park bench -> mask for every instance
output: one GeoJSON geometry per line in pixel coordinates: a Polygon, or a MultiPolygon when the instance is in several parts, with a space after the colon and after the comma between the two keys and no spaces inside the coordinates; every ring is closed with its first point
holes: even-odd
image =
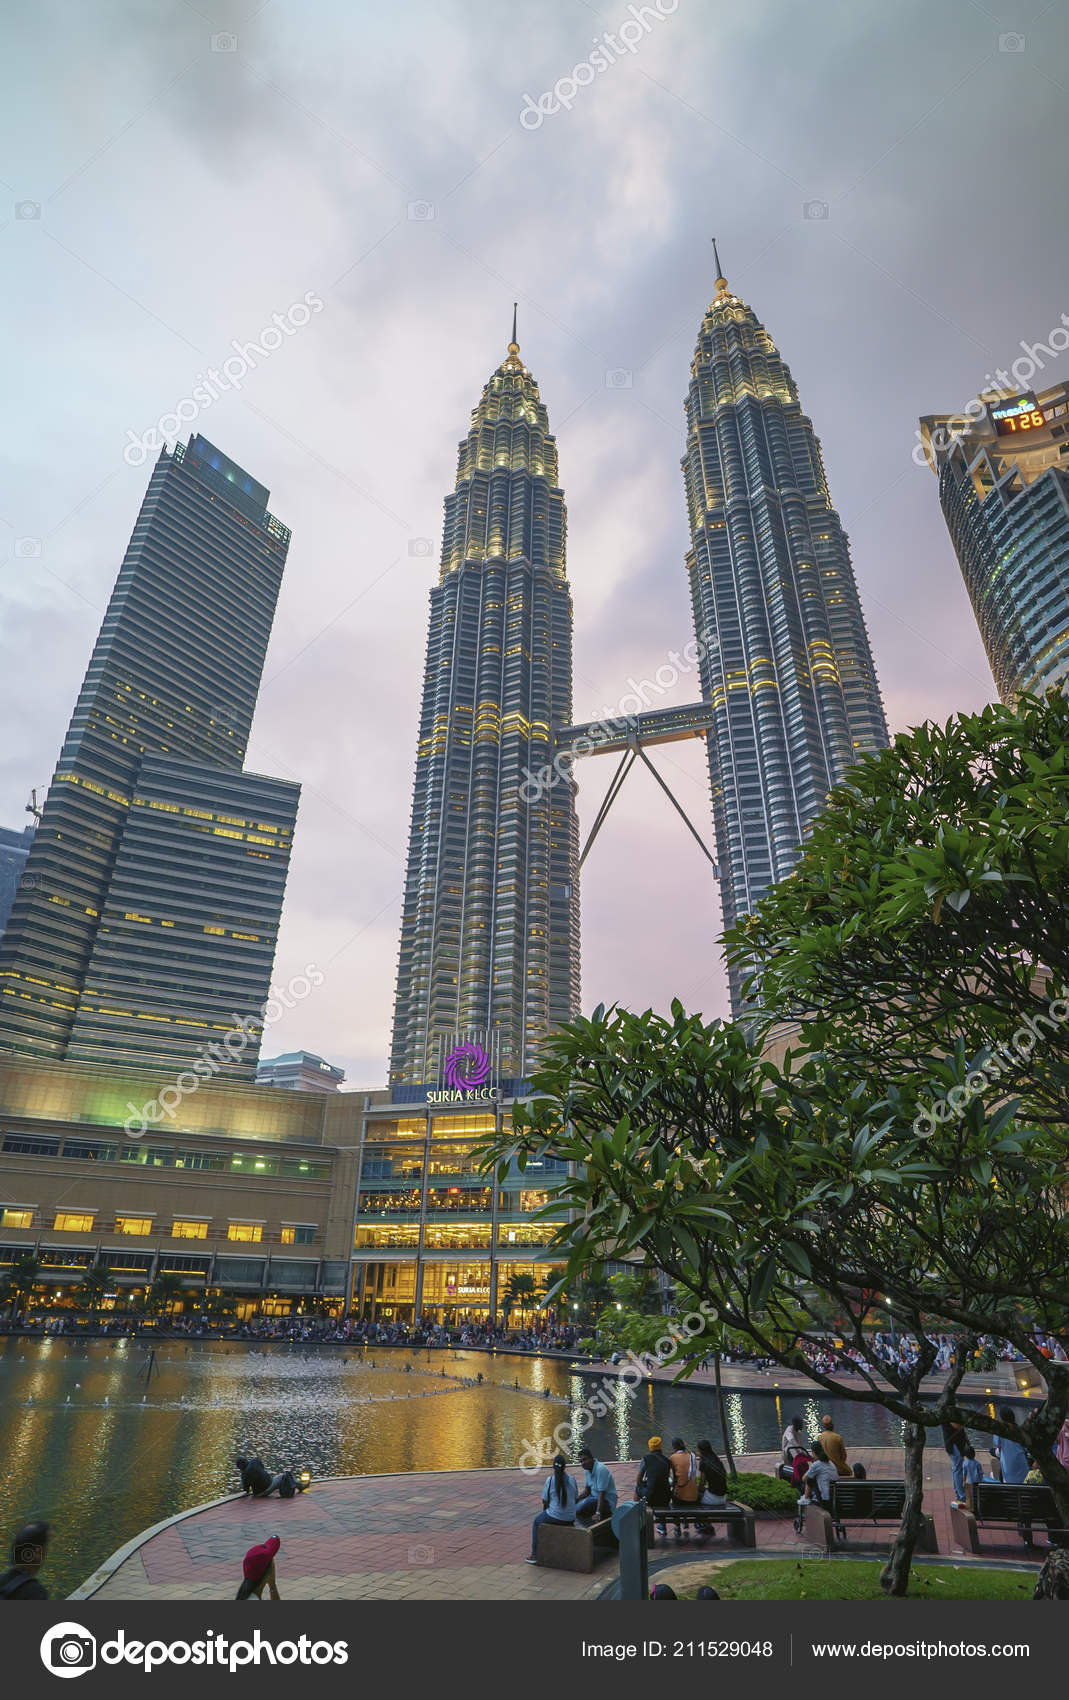
{"type": "Polygon", "coordinates": [[[970,1552],[980,1552],[978,1527],[1017,1527],[1026,1544],[1031,1544],[1031,1525],[1036,1522],[1046,1524],[1048,1532],[1061,1533],[1054,1495],[1049,1486],[981,1482],[972,1487],[973,1509],[951,1507],[951,1528],[955,1543],[970,1552]]]}
{"type": "MultiPolygon", "coordinates": [[[[867,1479],[859,1480],[844,1478],[831,1485],[831,1510],[811,1502],[805,1509],[805,1534],[811,1542],[829,1552],[834,1550],[836,1540],[846,1541],[846,1524],[870,1523],[875,1527],[884,1524],[900,1524],[904,1510],[906,1491],[904,1482],[867,1479]]],[[[938,1548],[933,1520],[930,1515],[924,1513],[918,1545],[922,1551],[937,1552],[938,1548]]]]}
{"type": "Polygon", "coordinates": [[[677,1529],[684,1523],[690,1523],[700,1530],[720,1524],[728,1527],[738,1545],[749,1548],[756,1547],[755,1522],[753,1510],[746,1506],[729,1502],[723,1507],[692,1506],[686,1507],[647,1508],[647,1536],[650,1547],[656,1544],[656,1524],[673,1524],[677,1529]]]}
{"type": "Polygon", "coordinates": [[[537,1532],[536,1556],[541,1566],[585,1573],[592,1573],[599,1558],[618,1548],[618,1541],[612,1529],[611,1519],[606,1518],[589,1524],[558,1524],[551,1522],[540,1525],[537,1532]]]}

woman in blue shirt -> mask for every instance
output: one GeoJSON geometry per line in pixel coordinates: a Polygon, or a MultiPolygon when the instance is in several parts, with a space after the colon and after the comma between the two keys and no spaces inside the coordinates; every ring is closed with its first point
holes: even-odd
{"type": "Polygon", "coordinates": [[[575,1480],[567,1471],[567,1461],[561,1453],[554,1458],[552,1475],[547,1477],[542,1494],[543,1511],[534,1518],[532,1525],[532,1551],[526,1562],[533,1564],[537,1562],[537,1534],[539,1526],[546,1523],[574,1525],[578,1493],[575,1480]]]}

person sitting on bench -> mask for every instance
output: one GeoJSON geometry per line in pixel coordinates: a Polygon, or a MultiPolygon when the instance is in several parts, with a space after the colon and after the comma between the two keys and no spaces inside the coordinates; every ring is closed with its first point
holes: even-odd
{"type": "Polygon", "coordinates": [[[589,1448],[583,1448],[579,1455],[579,1462],[585,1473],[585,1479],[583,1493],[576,1506],[576,1520],[583,1523],[610,1518],[616,1507],[618,1495],[613,1476],[606,1464],[596,1461],[589,1448]]]}
{"type": "Polygon", "coordinates": [[[721,1508],[726,1506],[727,1477],[725,1467],[708,1440],[700,1440],[697,1446],[697,1459],[699,1464],[701,1489],[699,1503],[702,1507],[721,1508]]]}
{"type": "Polygon", "coordinates": [[[816,1504],[825,1510],[831,1511],[831,1485],[840,1479],[838,1470],[826,1457],[822,1444],[818,1441],[813,1443],[814,1460],[807,1469],[803,1482],[803,1491],[798,1503],[798,1514],[795,1521],[795,1530],[801,1533],[804,1517],[804,1508],[807,1502],[816,1504]]]}
{"type": "Polygon", "coordinates": [[[649,1449],[642,1459],[636,1483],[636,1498],[643,1500],[654,1511],[656,1532],[660,1538],[665,1538],[667,1533],[665,1522],[657,1519],[656,1514],[659,1508],[667,1508],[671,1505],[673,1473],[671,1464],[664,1454],[661,1436],[651,1436],[649,1442],[649,1449]]]}
{"type": "MultiPolygon", "coordinates": [[[[684,1440],[677,1436],[673,1441],[673,1451],[669,1459],[674,1475],[673,1503],[677,1510],[696,1507],[700,1494],[700,1467],[696,1455],[688,1451],[684,1440]]],[[[676,1538],[681,1541],[688,1526],[682,1518],[676,1525],[676,1538]]]]}
{"type": "Polygon", "coordinates": [[[531,1553],[526,1562],[533,1564],[537,1563],[537,1547],[538,1529],[542,1524],[551,1523],[558,1525],[574,1526],[578,1492],[575,1480],[567,1471],[567,1459],[559,1453],[553,1460],[553,1473],[546,1478],[542,1496],[543,1510],[532,1522],[531,1553]]]}

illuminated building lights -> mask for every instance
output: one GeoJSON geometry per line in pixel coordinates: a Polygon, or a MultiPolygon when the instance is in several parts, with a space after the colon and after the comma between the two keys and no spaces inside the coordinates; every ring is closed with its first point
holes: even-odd
{"type": "MultiPolygon", "coordinates": [[[[771,884],[790,873],[806,829],[859,753],[886,745],[886,724],[844,530],[830,501],[818,441],[800,405],[795,384],[766,329],[721,276],[699,332],[686,407],[688,432],[683,468],[692,544],[687,559],[696,632],[716,637],[700,653],[702,696],[716,712],[707,738],[724,923],[730,927],[752,910],[771,884]]],[[[733,1011],[741,1013],[741,969],[730,973],[733,1011]]]]}

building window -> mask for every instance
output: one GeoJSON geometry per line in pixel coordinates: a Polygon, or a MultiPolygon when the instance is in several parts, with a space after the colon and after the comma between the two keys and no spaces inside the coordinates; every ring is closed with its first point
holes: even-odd
{"type": "Polygon", "coordinates": [[[33,1224],[34,1212],[32,1208],[24,1209],[5,1207],[0,1210],[0,1226],[14,1228],[30,1228],[33,1224]]]}
{"type": "Polygon", "coordinates": [[[94,1161],[115,1161],[118,1153],[117,1147],[113,1144],[75,1139],[68,1139],[64,1145],[62,1155],[66,1158],[94,1161]]]}
{"type": "Polygon", "coordinates": [[[18,1136],[10,1135],[4,1137],[1,1148],[4,1153],[27,1155],[55,1156],[59,1154],[60,1146],[60,1139],[36,1135],[18,1136]]]}
{"type": "Polygon", "coordinates": [[[182,1220],[174,1220],[172,1228],[172,1237],[195,1239],[207,1239],[208,1223],[204,1221],[182,1220]]]}
{"type": "Polygon", "coordinates": [[[230,1160],[230,1170],[275,1175],[279,1174],[279,1158],[271,1156],[262,1156],[254,1153],[242,1152],[233,1155],[230,1160]]]}
{"type": "Polygon", "coordinates": [[[303,1159],[283,1160],[282,1167],[282,1175],[287,1178],[294,1178],[320,1180],[330,1180],[331,1168],[329,1163],[316,1162],[303,1159]]]}
{"type": "Polygon", "coordinates": [[[315,1233],[314,1225],[291,1225],[282,1227],[281,1240],[283,1244],[310,1245],[314,1243],[315,1233]]]}
{"type": "Polygon", "coordinates": [[[150,1234],[153,1229],[153,1219],[149,1217],[128,1215],[117,1215],[115,1221],[115,1232],[124,1235],[141,1236],[150,1234]]]}
{"type": "Polygon", "coordinates": [[[231,1222],[228,1226],[227,1235],[228,1240],[246,1243],[260,1242],[262,1238],[262,1224],[256,1223],[231,1222]]]}
{"type": "Polygon", "coordinates": [[[74,1212],[66,1211],[57,1213],[54,1220],[54,1227],[55,1231],[74,1232],[92,1232],[94,1223],[95,1212],[74,1212]]]}

